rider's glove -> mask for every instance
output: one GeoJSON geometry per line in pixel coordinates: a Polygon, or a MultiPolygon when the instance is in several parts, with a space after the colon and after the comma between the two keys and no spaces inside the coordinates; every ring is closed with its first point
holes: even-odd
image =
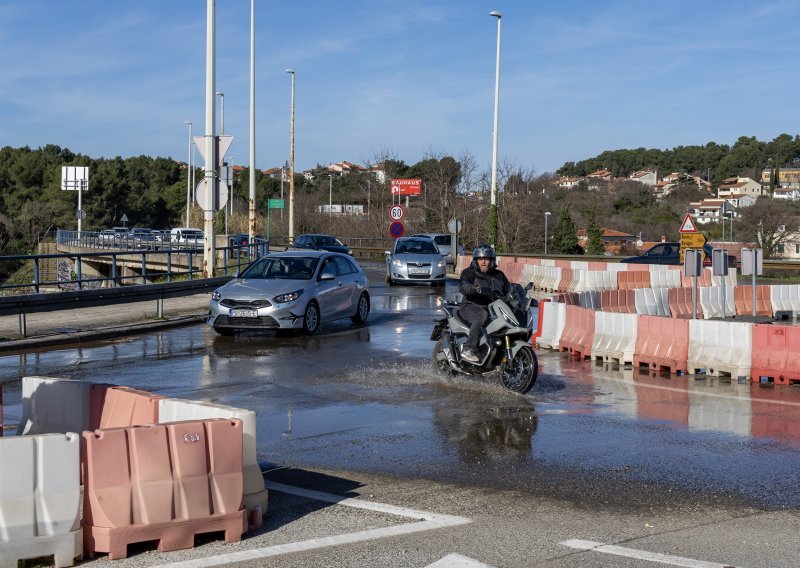
{"type": "Polygon", "coordinates": [[[477,295],[484,295],[484,289],[479,286],[476,286],[474,289],[474,293],[477,295]]]}
{"type": "Polygon", "coordinates": [[[502,293],[498,291],[494,290],[492,290],[491,295],[492,299],[496,300],[504,297],[502,293]]]}

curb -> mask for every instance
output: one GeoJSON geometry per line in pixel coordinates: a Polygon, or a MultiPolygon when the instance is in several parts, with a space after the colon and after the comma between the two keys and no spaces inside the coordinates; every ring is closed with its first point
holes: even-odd
{"type": "Polygon", "coordinates": [[[207,314],[185,316],[163,321],[146,322],[111,328],[103,328],[66,334],[34,336],[16,340],[9,340],[0,342],[0,354],[4,355],[28,352],[32,350],[53,347],[63,347],[135,335],[201,323],[206,320],[207,314]]]}

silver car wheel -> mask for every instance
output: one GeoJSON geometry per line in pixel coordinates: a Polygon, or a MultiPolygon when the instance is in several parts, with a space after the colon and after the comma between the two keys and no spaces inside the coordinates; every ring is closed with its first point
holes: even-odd
{"type": "Polygon", "coordinates": [[[370,308],[370,303],[368,295],[363,292],[359,299],[357,307],[356,315],[351,318],[354,323],[364,323],[367,319],[369,314],[370,308]]]}
{"type": "Polygon", "coordinates": [[[319,310],[316,303],[312,301],[307,305],[304,315],[303,326],[303,330],[306,335],[313,335],[319,330],[319,310]]]}

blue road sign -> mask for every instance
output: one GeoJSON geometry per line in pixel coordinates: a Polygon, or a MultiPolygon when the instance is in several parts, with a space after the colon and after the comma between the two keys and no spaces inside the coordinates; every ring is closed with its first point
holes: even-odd
{"type": "Polygon", "coordinates": [[[399,238],[404,234],[405,228],[402,222],[398,221],[395,221],[390,224],[389,231],[390,235],[394,238],[399,238]]]}

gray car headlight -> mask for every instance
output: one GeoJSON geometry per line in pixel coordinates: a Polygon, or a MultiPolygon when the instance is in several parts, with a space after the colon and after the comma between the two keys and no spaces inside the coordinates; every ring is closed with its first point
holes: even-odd
{"type": "Polygon", "coordinates": [[[443,260],[439,260],[436,265],[438,269],[439,268],[443,268],[445,265],[445,261],[443,260]]]}
{"type": "Polygon", "coordinates": [[[302,295],[303,291],[303,289],[289,293],[283,294],[275,297],[274,300],[277,303],[286,303],[294,301],[302,295]]]}
{"type": "Polygon", "coordinates": [[[211,295],[211,299],[215,301],[219,301],[221,298],[221,294],[219,291],[215,290],[214,290],[211,295]]]}
{"type": "Polygon", "coordinates": [[[402,261],[398,259],[394,259],[393,261],[392,259],[392,265],[398,268],[402,268],[403,267],[403,263],[402,261]]]}

